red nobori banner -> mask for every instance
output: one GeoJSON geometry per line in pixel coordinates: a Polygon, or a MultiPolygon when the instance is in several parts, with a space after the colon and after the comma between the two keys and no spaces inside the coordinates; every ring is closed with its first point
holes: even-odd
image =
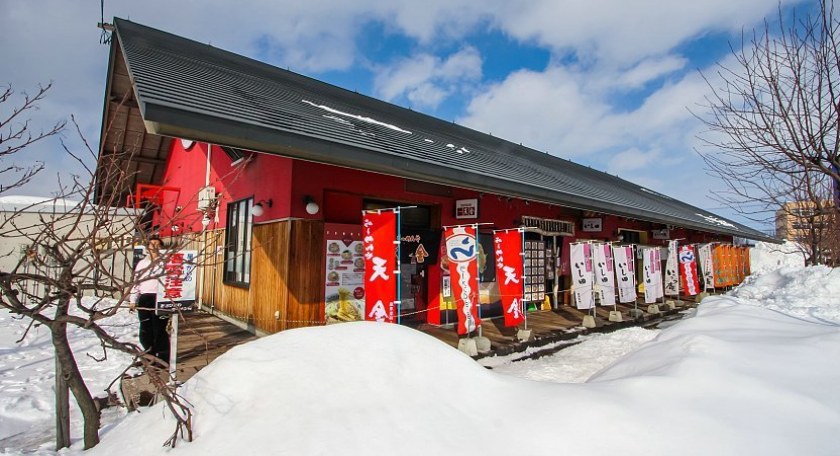
{"type": "Polygon", "coordinates": [[[517,326],[525,320],[522,303],[523,289],[522,233],[516,230],[494,232],[494,246],[496,261],[497,279],[501,295],[501,300],[504,311],[505,327],[517,326]]]}
{"type": "Polygon", "coordinates": [[[458,334],[467,334],[477,329],[481,324],[478,314],[479,297],[478,268],[478,250],[476,240],[476,230],[474,226],[448,228],[445,232],[445,242],[446,252],[449,263],[452,293],[456,303],[458,318],[458,334]]]}
{"type": "Polygon", "coordinates": [[[697,267],[695,251],[694,247],[690,245],[682,245],[679,249],[680,275],[685,288],[685,294],[692,296],[699,294],[699,282],[697,274],[697,267]]]}
{"type": "Polygon", "coordinates": [[[377,321],[391,323],[395,322],[395,302],[397,298],[397,287],[399,283],[399,276],[395,274],[397,249],[395,242],[397,238],[397,220],[395,211],[383,211],[381,212],[365,212],[363,219],[363,238],[365,270],[364,280],[365,286],[365,319],[369,321],[377,321]]]}

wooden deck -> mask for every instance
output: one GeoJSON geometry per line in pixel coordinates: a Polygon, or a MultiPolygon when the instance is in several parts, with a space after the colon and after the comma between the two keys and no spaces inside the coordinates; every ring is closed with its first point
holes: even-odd
{"type": "Polygon", "coordinates": [[[182,382],[187,380],[218,357],[235,346],[256,339],[255,335],[248,331],[210,314],[203,312],[184,313],[179,325],[178,344],[178,360],[176,368],[176,379],[182,382]]]}
{"type": "MultiPolygon", "coordinates": [[[[676,318],[679,312],[697,306],[694,297],[681,296],[682,306],[672,310],[664,310],[664,306],[660,303],[661,314],[655,315],[646,313],[648,305],[639,303],[638,307],[645,315],[636,319],[630,318],[630,311],[634,308],[632,304],[620,304],[616,307],[622,314],[623,322],[609,322],[609,314],[613,307],[596,307],[596,328],[583,328],[582,322],[587,313],[570,306],[565,305],[553,310],[528,312],[528,328],[532,330],[532,338],[527,342],[523,343],[516,340],[517,327],[505,327],[502,317],[483,321],[482,335],[491,341],[491,351],[477,357],[504,355],[525,350],[529,347],[539,347],[553,342],[573,339],[581,335],[597,332],[609,332],[619,329],[634,326],[653,326],[665,320],[676,318]]],[[[454,327],[447,328],[423,324],[418,329],[454,347],[458,347],[459,336],[454,327]]]]}

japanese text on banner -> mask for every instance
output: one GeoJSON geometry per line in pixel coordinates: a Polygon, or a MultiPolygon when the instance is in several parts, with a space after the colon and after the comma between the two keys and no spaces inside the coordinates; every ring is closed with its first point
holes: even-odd
{"type": "Polygon", "coordinates": [[[374,321],[395,323],[395,302],[397,298],[397,289],[399,277],[395,274],[397,249],[396,215],[395,211],[383,211],[379,213],[373,212],[365,212],[363,219],[363,242],[365,269],[365,320],[374,321]]]}
{"type": "Polygon", "coordinates": [[[478,270],[478,250],[476,240],[476,227],[467,226],[448,228],[445,233],[445,242],[446,252],[449,263],[452,290],[456,303],[458,319],[458,334],[469,334],[480,326],[481,322],[478,316],[479,295],[478,270]]]}
{"type": "Polygon", "coordinates": [[[516,230],[494,232],[494,246],[496,259],[497,279],[499,286],[504,314],[505,326],[516,326],[524,321],[523,305],[522,298],[524,289],[523,272],[523,258],[522,233],[516,230]]]}

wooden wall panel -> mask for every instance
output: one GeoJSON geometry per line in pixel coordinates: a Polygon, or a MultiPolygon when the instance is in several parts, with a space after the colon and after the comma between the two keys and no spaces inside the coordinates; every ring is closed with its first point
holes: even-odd
{"type": "Polygon", "coordinates": [[[207,258],[203,273],[205,282],[201,298],[207,306],[215,305],[215,309],[263,331],[271,333],[293,328],[316,325],[323,320],[324,225],[318,221],[294,220],[258,225],[253,227],[250,289],[245,289],[224,284],[224,245],[225,229],[220,229],[207,233],[207,258]],[[279,310],[280,320],[274,317],[279,310]]]}
{"type": "Polygon", "coordinates": [[[252,247],[250,301],[255,326],[264,331],[272,333],[285,329],[285,312],[288,289],[286,282],[288,273],[288,249],[290,225],[287,221],[255,226],[253,230],[252,247]],[[279,321],[275,316],[277,311],[281,312],[279,321]]]}
{"type": "MultiPolygon", "coordinates": [[[[324,303],[324,286],[323,282],[324,266],[324,224],[319,221],[296,220],[292,222],[290,245],[289,274],[288,320],[318,322],[323,321],[324,303]]],[[[290,323],[287,327],[292,328],[315,325],[312,323],[290,323]]]]}

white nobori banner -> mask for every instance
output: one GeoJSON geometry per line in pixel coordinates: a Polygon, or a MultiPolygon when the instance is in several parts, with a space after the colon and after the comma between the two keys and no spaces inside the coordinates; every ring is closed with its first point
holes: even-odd
{"type": "Polygon", "coordinates": [[[607,244],[595,244],[593,247],[593,259],[595,278],[596,291],[598,294],[601,305],[615,305],[615,283],[614,278],[611,246],[607,244]]]}
{"type": "Polygon", "coordinates": [[[664,292],[668,295],[675,296],[679,294],[679,266],[677,256],[678,247],[677,245],[677,241],[673,240],[668,242],[668,253],[666,261],[665,272],[664,292]]]}
{"type": "Polygon", "coordinates": [[[570,261],[573,283],[572,288],[576,306],[579,309],[590,309],[593,305],[593,280],[591,256],[591,246],[588,244],[572,244],[570,250],[570,261]]]}
{"type": "Polygon", "coordinates": [[[636,285],[634,261],[633,250],[633,246],[620,246],[612,248],[619,293],[619,302],[624,303],[635,302],[636,298],[636,285]]]}
{"type": "Polygon", "coordinates": [[[704,282],[703,286],[705,290],[714,288],[715,278],[712,251],[712,244],[705,244],[699,247],[699,256],[704,282]]]}
{"type": "Polygon", "coordinates": [[[662,291],[660,269],[657,264],[659,261],[659,248],[642,248],[643,264],[643,272],[645,303],[654,303],[661,295],[662,291]]]}

